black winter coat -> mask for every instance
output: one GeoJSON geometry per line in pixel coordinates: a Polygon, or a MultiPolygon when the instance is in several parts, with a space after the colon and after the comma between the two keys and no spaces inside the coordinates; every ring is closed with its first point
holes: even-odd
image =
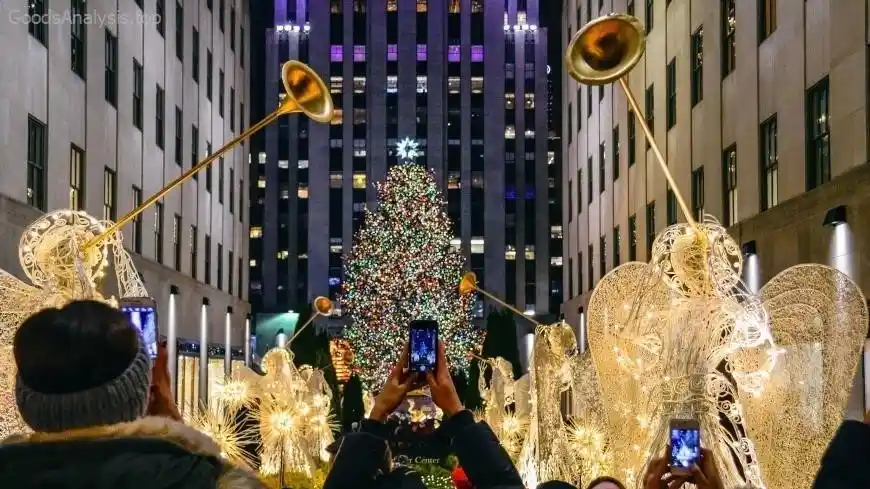
{"type": "Polygon", "coordinates": [[[845,421],[840,427],[822,459],[820,468],[812,489],[865,489],[870,488],[870,425],[857,421],[845,421]]]}
{"type": "Polygon", "coordinates": [[[9,438],[0,445],[0,488],[9,489],[266,489],[252,472],[232,465],[220,456],[220,451],[210,438],[181,423],[162,418],[144,418],[134,422],[59,433],[37,433],[9,438]]]}
{"type": "MultiPolygon", "coordinates": [[[[472,413],[466,410],[446,419],[439,429],[439,434],[450,440],[451,447],[472,484],[478,489],[523,489],[523,483],[511,460],[488,425],[484,423],[475,423],[472,413]]],[[[387,489],[399,487],[417,486],[416,481],[403,477],[401,481],[397,481],[390,466],[391,455],[388,446],[390,430],[385,424],[370,420],[364,420],[360,432],[345,436],[322,489],[366,489],[370,488],[387,489]]]]}

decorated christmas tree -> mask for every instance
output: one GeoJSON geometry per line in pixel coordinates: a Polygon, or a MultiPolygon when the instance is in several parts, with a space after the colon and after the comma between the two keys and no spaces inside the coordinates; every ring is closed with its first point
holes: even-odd
{"type": "Polygon", "coordinates": [[[378,390],[396,361],[399,350],[408,341],[408,324],[414,319],[433,319],[439,322],[439,337],[446,343],[448,360],[453,369],[466,370],[469,363],[469,352],[481,343],[484,331],[473,326],[471,320],[473,297],[459,295],[457,287],[463,273],[463,255],[449,244],[452,237],[450,222],[444,210],[445,204],[432,173],[424,167],[410,164],[392,167],[385,182],[377,183],[378,210],[366,210],[364,226],[357,234],[352,251],[345,261],[345,276],[342,306],[351,321],[344,334],[353,346],[355,366],[367,388],[378,390]]]}

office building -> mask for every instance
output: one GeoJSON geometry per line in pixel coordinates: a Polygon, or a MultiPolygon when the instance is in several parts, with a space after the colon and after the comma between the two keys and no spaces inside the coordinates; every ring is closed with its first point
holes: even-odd
{"type": "MultiPolygon", "coordinates": [[[[413,162],[431,167],[444,189],[456,237],[454,243],[465,254],[468,268],[476,272],[483,287],[533,315],[557,311],[562,298],[551,299],[551,283],[561,283],[561,233],[559,199],[550,196],[559,173],[549,174],[548,164],[557,148],[548,148],[546,31],[538,27],[538,0],[333,0],[327,1],[275,0],[274,27],[267,32],[265,93],[268,111],[281,99],[280,66],[286,59],[298,59],[310,65],[328,84],[342,122],[331,125],[314,124],[302,116],[292,117],[267,130],[262,147],[254,148],[251,243],[251,298],[253,310],[269,312],[299,310],[319,294],[337,299],[342,285],[342,257],[351,249],[354,233],[363,223],[363,208],[376,205],[375,182],[384,180],[389,167],[400,163],[395,146],[405,138],[418,142],[424,153],[413,162]]],[[[341,323],[339,303],[334,323],[341,323]]]]}
{"type": "MultiPolygon", "coordinates": [[[[644,23],[648,35],[646,54],[627,78],[692,214],[708,213],[719,219],[744,248],[746,281],[755,290],[786,268],[803,262],[831,265],[851,276],[865,291],[870,290],[870,262],[861,251],[870,247],[870,178],[867,107],[868,59],[867,2],[809,1],[778,10],[776,0],[706,0],[569,0],[564,4],[563,44],[589,20],[611,11],[632,13],[644,23]]],[[[577,326],[592,290],[607,271],[626,261],[648,261],[651,242],[664,227],[685,220],[619,86],[588,87],[580,85],[565,75],[563,133],[566,238],[565,251],[566,317],[577,326]]],[[[852,403],[853,412],[862,412],[858,397],[852,403]]]]}
{"type": "MultiPolygon", "coordinates": [[[[238,0],[209,0],[198,2],[155,0],[123,2],[119,5],[78,0],[50,5],[46,0],[0,4],[0,44],[4,53],[0,58],[0,138],[4,153],[0,168],[0,227],[2,238],[0,267],[23,278],[16,250],[23,229],[43,213],[60,209],[80,209],[99,219],[118,219],[215,149],[238,134],[248,123],[245,106],[250,95],[246,59],[249,55],[248,1],[238,0]]],[[[232,322],[232,345],[242,347],[247,312],[248,197],[246,147],[239,147],[123,227],[124,239],[149,292],[157,300],[162,328],[170,322],[170,295],[175,296],[174,320],[180,340],[198,342],[203,323],[210,342],[223,346],[226,320],[232,322]]]]}

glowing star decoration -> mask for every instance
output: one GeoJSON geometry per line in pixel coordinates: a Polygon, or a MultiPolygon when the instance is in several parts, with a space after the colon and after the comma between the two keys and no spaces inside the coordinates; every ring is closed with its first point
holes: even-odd
{"type": "Polygon", "coordinates": [[[397,154],[401,160],[413,163],[415,159],[423,155],[423,152],[417,141],[410,138],[405,138],[398,142],[396,149],[397,150],[397,154]]]}
{"type": "Polygon", "coordinates": [[[471,323],[473,297],[469,294],[460,295],[456,286],[463,273],[464,258],[460,252],[451,247],[452,227],[445,211],[445,203],[431,171],[419,165],[401,165],[391,168],[386,181],[377,183],[379,202],[376,211],[365,210],[365,225],[357,234],[350,254],[345,258],[345,279],[341,301],[343,310],[351,320],[344,333],[354,352],[353,364],[367,390],[379,390],[408,338],[408,325],[413,319],[430,318],[439,322],[439,335],[446,343],[449,365],[462,372],[469,366],[467,352],[474,350],[483,340],[483,331],[471,323]]]}

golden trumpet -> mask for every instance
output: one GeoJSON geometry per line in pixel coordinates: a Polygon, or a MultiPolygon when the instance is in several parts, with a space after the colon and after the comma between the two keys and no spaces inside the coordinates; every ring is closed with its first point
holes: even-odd
{"type": "Polygon", "coordinates": [[[475,272],[466,272],[462,277],[458,286],[459,295],[466,295],[474,292],[478,292],[507,309],[537,325],[542,324],[533,318],[527,315],[488,292],[482,289],[478,285],[477,278],[475,272]]]}
{"type": "Polygon", "coordinates": [[[329,123],[333,118],[335,112],[333,102],[328,88],[320,77],[308,66],[298,61],[292,60],[286,62],[282,67],[282,80],[286,95],[280,103],[277,109],[260,121],[256,123],[172,181],[137,207],[119,219],[101,234],[87,241],[81,249],[85,251],[100,244],[105,239],[115,233],[153,204],[234,147],[243,142],[281,116],[300,112],[318,123],[329,123]]]}
{"type": "Polygon", "coordinates": [[[319,316],[330,316],[334,310],[334,306],[332,301],[326,297],[319,296],[315,298],[312,304],[313,305],[312,310],[313,313],[303,325],[295,331],[292,337],[287,341],[286,346],[288,348],[294,339],[319,316]]]}
{"type": "Polygon", "coordinates": [[[618,81],[668,182],[690,226],[697,231],[698,227],[670,172],[662,154],[636,100],[627,83],[625,77],[642,58],[645,52],[646,37],[642,23],[635,17],[624,14],[611,14],[590,21],[576,33],[569,44],[565,54],[565,65],[568,74],[581,84],[596,86],[618,81]]]}

